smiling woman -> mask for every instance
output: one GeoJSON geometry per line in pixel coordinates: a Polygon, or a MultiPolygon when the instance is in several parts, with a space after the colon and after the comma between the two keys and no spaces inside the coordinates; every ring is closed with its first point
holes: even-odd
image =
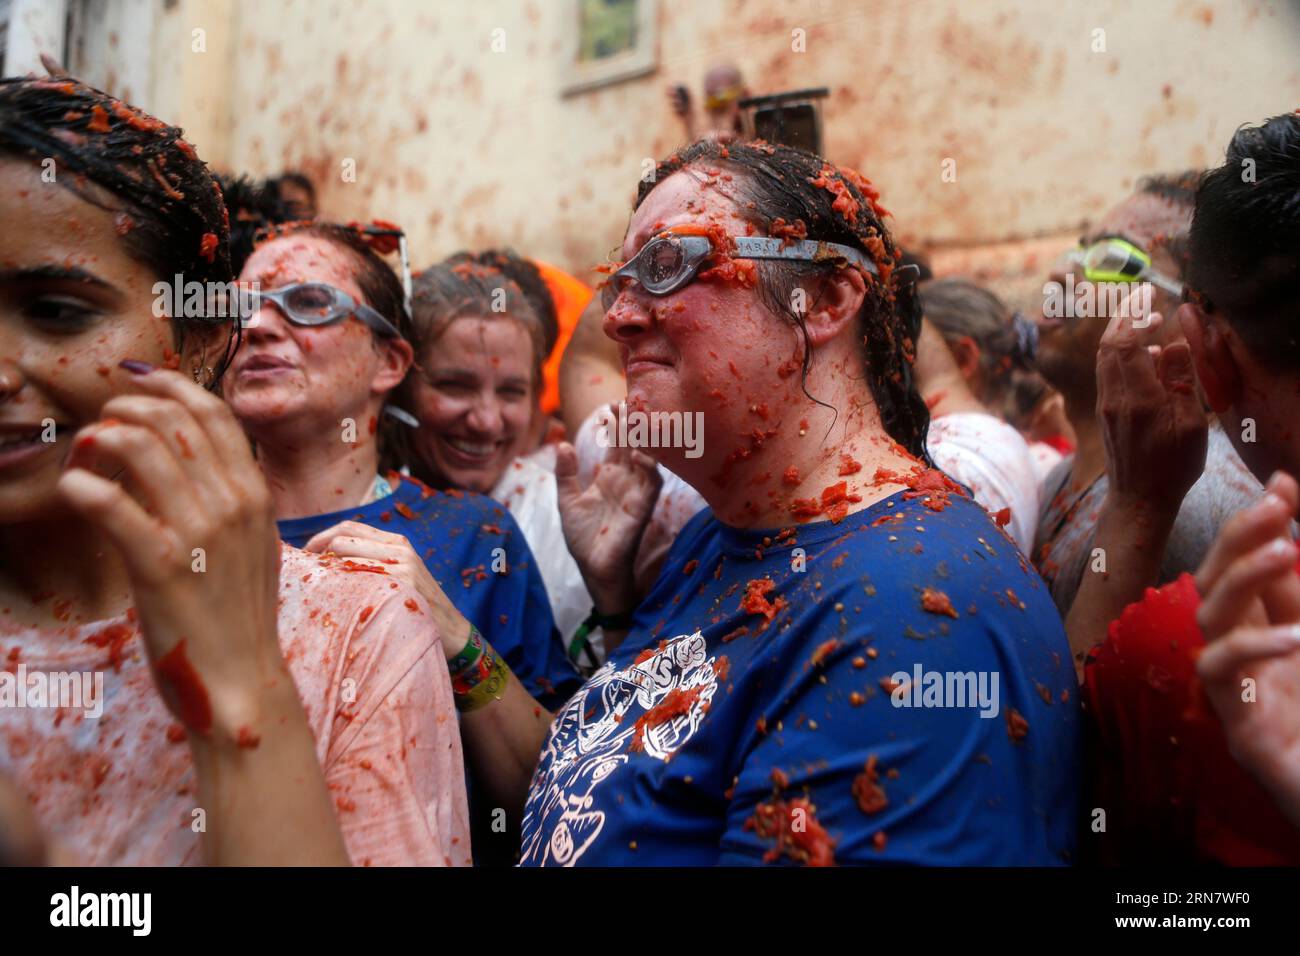
{"type": "MultiPolygon", "coordinates": [[[[530,549],[542,558],[541,571],[557,629],[567,645],[593,606],[580,572],[565,546],[557,502],[553,447],[532,450],[548,342],[547,327],[521,288],[499,267],[500,257],[461,254],[421,272],[414,282],[412,337],[417,359],[398,393],[400,404],[412,412],[420,425],[415,431],[401,429],[390,457],[395,465],[407,463],[412,474],[436,488],[478,491],[503,504],[526,536],[530,549]]],[[[583,663],[591,665],[602,652],[598,646],[585,655],[580,644],[569,651],[583,663]]]]}
{"type": "Polygon", "coordinates": [[[223,401],[195,383],[217,386],[238,330],[232,319],[156,314],[153,285],[179,275],[203,283],[231,282],[221,193],[180,131],[76,80],[0,80],[0,522],[0,658],[32,675],[95,671],[105,684],[103,716],[70,713],[65,702],[0,710],[0,770],[26,792],[51,857],[68,863],[219,864],[467,863],[468,847],[463,771],[443,656],[417,596],[374,574],[353,574],[278,544],[270,496],[243,433],[223,401]],[[357,754],[404,762],[399,785],[377,785],[357,754]],[[343,721],[336,719],[340,680],[353,681],[360,705],[343,721]]]}
{"type": "MultiPolygon", "coordinates": [[[[269,480],[283,540],[310,551],[335,556],[357,567],[375,568],[416,588],[432,608],[425,636],[441,637],[448,659],[480,632],[530,694],[549,707],[564,701],[579,681],[556,632],[539,566],[511,513],[488,497],[441,483],[443,491],[396,472],[404,456],[392,447],[392,429],[379,426],[385,404],[412,364],[412,345],[403,337],[386,336],[346,313],[325,324],[304,323],[285,299],[266,295],[224,389],[236,414],[257,445],[259,463],[269,480]],[[395,469],[379,477],[381,440],[395,469]]],[[[349,230],[316,224],[280,233],[256,248],[241,275],[267,293],[306,283],[330,287],[379,312],[391,324],[407,329],[398,280],[391,270],[349,230]]],[[[477,859],[509,860],[518,844],[517,833],[487,825],[498,802],[479,798],[471,809],[482,823],[474,836],[477,859]]],[[[487,453],[447,446],[473,469],[487,453]]],[[[451,392],[468,387],[465,370],[446,373],[451,392]]],[[[526,370],[514,387],[523,392],[529,379],[526,370]]]]}
{"type": "Polygon", "coordinates": [[[805,152],[780,146],[701,141],[664,161],[641,189],[622,249],[624,260],[603,326],[618,347],[627,376],[629,413],[704,415],[703,454],[684,448],[611,448],[590,486],[578,485],[574,448],[561,444],[555,473],[564,532],[606,629],[625,638],[547,726],[523,688],[508,679],[487,699],[458,675],[496,666],[490,646],[444,637],[458,699],[471,702],[462,728],[473,767],[503,807],[522,807],[524,865],[736,865],[766,863],[1061,864],[1074,852],[1078,717],[1064,635],[1040,581],[986,513],[925,458],[926,408],[912,381],[918,300],[869,181],[805,152]],[[656,460],[690,484],[709,504],[680,533],[647,597],[637,605],[631,560],[654,506],[656,460]],[[951,701],[903,708],[895,673],[920,671],[982,679],[999,691],[982,709],[951,701]]]}
{"type": "MultiPolygon", "coordinates": [[[[269,481],[282,538],[291,544],[355,559],[390,559],[390,570],[424,592],[434,607],[437,627],[465,635],[471,623],[491,639],[517,674],[543,700],[558,701],[577,681],[556,635],[538,566],[509,512],[487,498],[448,487],[450,494],[440,494],[417,479],[405,479],[395,471],[405,456],[388,447],[392,469],[380,477],[381,442],[403,437],[379,423],[389,396],[407,376],[414,350],[405,336],[388,334],[374,322],[352,321],[363,308],[374,311],[386,325],[405,332],[410,328],[396,274],[349,228],[315,223],[281,229],[256,248],[240,276],[262,289],[262,302],[224,384],[224,395],[257,447],[258,461],[269,481]],[[346,296],[357,306],[338,310],[331,321],[318,322],[281,294],[297,286],[346,296]],[[443,617],[448,595],[459,613],[443,617]]],[[[475,465],[482,454],[448,446],[448,450],[475,465]]],[[[514,386],[524,392],[529,378],[514,386]]]]}

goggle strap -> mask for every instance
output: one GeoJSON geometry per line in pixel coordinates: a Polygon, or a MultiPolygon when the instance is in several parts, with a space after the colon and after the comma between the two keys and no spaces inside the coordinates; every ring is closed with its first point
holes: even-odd
{"type": "Polygon", "coordinates": [[[857,249],[837,243],[809,240],[787,240],[764,237],[742,237],[733,238],[737,252],[742,258],[755,259],[800,260],[817,262],[844,261],[854,264],[877,276],[879,271],[875,264],[857,249]],[[798,254],[790,255],[791,250],[798,254]]]}
{"type": "Polygon", "coordinates": [[[407,318],[411,319],[413,314],[412,309],[413,287],[409,261],[406,235],[403,231],[399,236],[399,255],[402,268],[402,281],[404,296],[404,307],[407,318]]]}
{"type": "Polygon", "coordinates": [[[398,406],[391,404],[386,404],[383,410],[386,415],[412,428],[418,429],[420,425],[419,421],[411,414],[398,406]]]}

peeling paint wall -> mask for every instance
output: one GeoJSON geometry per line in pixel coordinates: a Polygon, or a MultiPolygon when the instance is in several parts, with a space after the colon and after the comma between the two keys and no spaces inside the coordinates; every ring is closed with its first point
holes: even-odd
{"type": "Polygon", "coordinates": [[[202,154],[217,166],[268,175],[287,167],[304,168],[320,183],[323,211],[337,219],[387,217],[407,227],[418,266],[459,248],[506,244],[579,272],[619,244],[644,157],[661,158],[684,137],[665,100],[668,83],[686,82],[699,102],[701,75],[718,58],[736,61],[756,94],[819,84],[832,88],[825,110],[827,154],[836,162],[854,165],[876,182],[904,240],[935,252],[936,261],[1002,281],[1041,272],[1043,253],[1123,196],[1140,175],[1216,163],[1236,126],[1300,106],[1300,4],[1290,0],[1151,0],[1138,4],[1114,0],[912,0],[660,0],[659,70],[653,75],[566,98],[561,96],[564,38],[573,14],[567,0],[347,0],[167,0],[155,15],[152,109],[187,128],[202,154]],[[956,183],[941,180],[943,159],[956,159],[956,183]],[[806,32],[806,52],[792,53],[792,29],[806,32]],[[203,29],[207,52],[192,52],[194,29],[203,29]],[[356,162],[356,183],[340,178],[346,159],[356,162]],[[496,28],[505,29],[505,52],[490,49],[496,28]],[[1098,29],[1105,31],[1105,52],[1094,52],[1098,29]]]}

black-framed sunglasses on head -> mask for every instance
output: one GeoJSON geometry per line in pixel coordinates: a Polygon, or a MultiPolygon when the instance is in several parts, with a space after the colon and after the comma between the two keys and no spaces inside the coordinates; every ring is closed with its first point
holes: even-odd
{"type": "MultiPolygon", "coordinates": [[[[633,257],[612,273],[602,287],[602,304],[607,312],[633,281],[653,296],[669,295],[694,280],[702,267],[715,255],[710,238],[699,235],[682,235],[669,232],[658,235],[648,241],[633,257]]],[[[737,236],[729,238],[735,249],[728,254],[738,259],[807,261],[840,265],[855,265],[874,275],[880,276],[876,265],[859,250],[842,244],[808,240],[786,240],[762,237],[737,236]]]]}

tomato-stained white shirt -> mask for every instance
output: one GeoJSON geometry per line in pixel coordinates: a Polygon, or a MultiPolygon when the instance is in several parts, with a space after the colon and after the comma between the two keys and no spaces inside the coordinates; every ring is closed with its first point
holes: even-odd
{"type": "MultiPolygon", "coordinates": [[[[416,594],[385,574],[344,570],[343,563],[282,547],[279,617],[280,646],[304,707],[350,857],[355,865],[469,865],[471,857],[462,750],[445,659],[426,605],[416,594]]],[[[0,707],[0,771],[28,795],[45,837],[74,863],[84,865],[173,865],[202,863],[200,839],[206,812],[198,805],[197,786],[188,742],[157,690],[134,615],[49,629],[9,627],[0,613],[0,665],[12,691],[20,671],[28,688],[54,674],[102,675],[102,698],[75,706],[52,706],[31,692],[0,707]]]]}

